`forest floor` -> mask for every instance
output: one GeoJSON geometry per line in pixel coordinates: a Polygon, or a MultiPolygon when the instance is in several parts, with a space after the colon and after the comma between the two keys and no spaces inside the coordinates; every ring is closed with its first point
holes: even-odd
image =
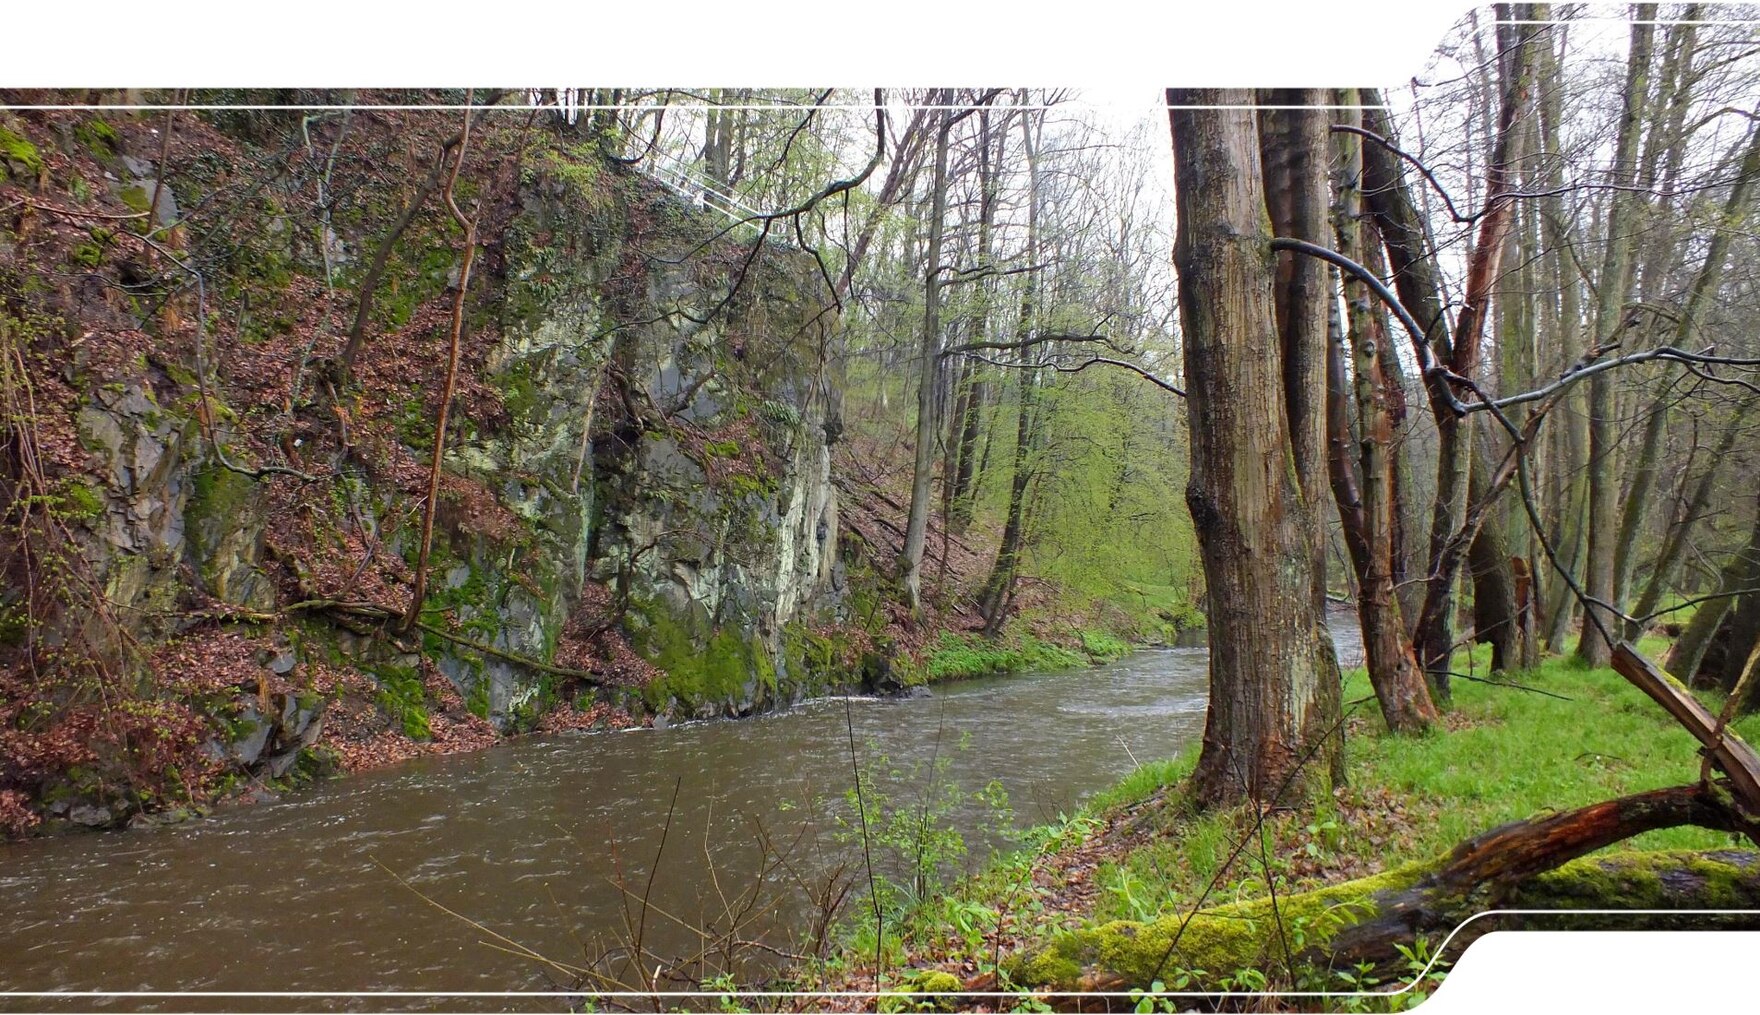
{"type": "MultiPolygon", "coordinates": [[[[1691,780],[1701,770],[1696,741],[1653,702],[1609,668],[1588,669],[1559,657],[1507,680],[1534,690],[1457,679],[1443,731],[1417,738],[1388,735],[1362,669],[1346,677],[1348,781],[1309,809],[1273,812],[1255,843],[1250,809],[1197,814],[1185,805],[1179,788],[1197,753],[1143,766],[1060,824],[1030,829],[1017,852],[992,858],[984,871],[945,887],[886,919],[883,989],[921,989],[940,972],[966,983],[1006,965],[1008,956],[1043,942],[1060,930],[1117,920],[1147,920],[1267,895],[1268,880],[1279,896],[1369,875],[1444,853],[1460,841],[1501,824],[1691,780]]],[[[845,956],[824,973],[827,989],[874,990],[874,926],[864,911],[855,915],[845,956]]],[[[1643,834],[1613,849],[1705,849],[1731,846],[1729,834],[1685,827],[1643,834]]],[[[1359,1011],[1366,1002],[1401,1010],[1428,996],[1433,981],[1391,999],[1339,998],[1332,1007],[1359,1011]]],[[[1760,736],[1760,714],[1735,722],[1734,729],[1751,742],[1760,736]]],[[[1657,658],[1665,643],[1649,638],[1640,649],[1657,658]]],[[[1384,992],[1400,984],[1360,984],[1384,992]]],[[[1357,989],[1341,979],[1335,990],[1357,989]]],[[[851,996],[849,1006],[872,1004],[851,996]]]]}

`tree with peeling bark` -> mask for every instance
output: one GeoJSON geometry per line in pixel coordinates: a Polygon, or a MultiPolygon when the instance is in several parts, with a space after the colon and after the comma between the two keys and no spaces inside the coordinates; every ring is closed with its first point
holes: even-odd
{"type": "MultiPolygon", "coordinates": [[[[1344,276],[1342,294],[1346,309],[1343,334],[1331,337],[1327,385],[1329,462],[1334,494],[1358,584],[1357,605],[1369,677],[1389,730],[1416,733],[1430,728],[1439,718],[1414,652],[1395,589],[1394,575],[1396,506],[1394,499],[1392,388],[1383,360],[1388,355],[1386,313],[1359,277],[1344,276]],[[1354,440],[1350,415],[1354,403],[1362,439],[1354,440]],[[1346,336],[1351,372],[1346,375],[1346,336]]],[[[1372,263],[1379,254],[1367,225],[1362,200],[1362,138],[1347,130],[1334,133],[1337,202],[1334,225],[1340,254],[1372,263]]],[[[1360,127],[1356,90],[1339,93],[1340,124],[1347,128],[1360,127]]]]}

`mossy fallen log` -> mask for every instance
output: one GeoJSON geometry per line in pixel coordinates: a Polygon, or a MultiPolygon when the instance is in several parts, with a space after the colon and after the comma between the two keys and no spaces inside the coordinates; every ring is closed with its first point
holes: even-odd
{"type": "Polygon", "coordinates": [[[1128,991],[1175,980],[1177,972],[1192,973],[1191,989],[1202,990],[1242,970],[1264,970],[1287,980],[1306,970],[1350,969],[1364,963],[1395,974],[1404,970],[1404,954],[1421,938],[1434,950],[1456,929],[1450,953],[1486,931],[1526,926],[1643,928],[1710,927],[1760,928],[1760,915],[1691,915],[1690,909],[1760,909],[1760,853],[1743,850],[1633,852],[1587,857],[1591,852],[1647,831],[1687,824],[1742,834],[1760,844],[1760,823],[1736,807],[1724,782],[1651,791],[1493,829],[1434,859],[1314,891],[1220,906],[1149,922],[1121,921],[1072,931],[1014,959],[1008,971],[1015,984],[1048,991],[1128,991]],[[1466,921],[1493,908],[1560,911],[1506,915],[1466,921]],[[1618,915],[1570,915],[1572,910],[1628,910],[1618,915]]]}

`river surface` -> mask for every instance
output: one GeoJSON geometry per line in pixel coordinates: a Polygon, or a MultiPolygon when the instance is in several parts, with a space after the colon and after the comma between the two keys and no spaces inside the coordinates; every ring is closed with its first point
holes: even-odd
{"type": "MultiPolygon", "coordinates": [[[[867,884],[860,842],[838,827],[858,819],[844,799],[852,784],[851,740],[876,810],[919,813],[926,786],[954,784],[967,794],[945,814],[970,847],[956,867],[971,868],[1004,843],[994,809],[969,795],[993,779],[1005,789],[1018,826],[1052,820],[1143,762],[1175,756],[1201,735],[1206,701],[1204,649],[1156,649],[1099,667],[962,682],[915,700],[820,700],[764,717],[614,733],[524,738],[474,754],[418,759],[177,826],[0,844],[0,990],[0,1008],[371,1009],[422,1007],[559,1010],[563,999],[534,997],[425,999],[384,997],[44,999],[17,992],[287,991],[312,993],[558,991],[576,983],[568,971],[507,950],[523,947],[566,966],[591,966],[625,980],[635,979],[625,958],[638,935],[651,954],[678,958],[702,951],[701,927],[738,925],[737,937],[791,950],[816,910],[808,895],[828,883],[858,882],[845,906],[854,905],[867,884]]],[[[1332,629],[1346,666],[1361,655],[1353,621],[1335,615],[1332,629]]],[[[880,870],[903,874],[896,855],[881,846],[874,859],[880,870]]],[[[735,962],[758,962],[771,953],[747,944],[735,962]]]]}

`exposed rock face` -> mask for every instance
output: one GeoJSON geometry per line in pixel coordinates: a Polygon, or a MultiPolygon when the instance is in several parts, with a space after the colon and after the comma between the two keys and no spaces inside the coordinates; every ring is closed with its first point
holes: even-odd
{"type": "MultiPolygon", "coordinates": [[[[808,618],[836,611],[838,513],[826,433],[835,431],[835,388],[820,355],[829,316],[812,292],[810,259],[772,243],[742,269],[746,246],[723,240],[705,257],[686,257],[712,229],[648,184],[607,181],[608,168],[556,165],[529,173],[499,245],[505,266],[490,293],[497,338],[482,360],[482,379],[505,395],[506,424],[454,435],[445,462],[450,479],[485,491],[515,524],[485,532],[443,492],[428,604],[459,638],[426,637],[423,650],[473,710],[505,729],[529,724],[557,694],[557,678],[509,656],[579,670],[581,661],[562,658],[572,622],[613,624],[661,674],[643,686],[601,688],[617,705],[680,717],[739,714],[799,699],[829,677],[789,663],[786,634],[808,618]],[[727,283],[741,269],[747,275],[730,301],[727,283]]],[[[183,584],[236,609],[266,616],[290,604],[275,582],[265,535],[274,509],[261,479],[217,466],[186,406],[161,405],[176,384],[94,391],[77,419],[83,446],[106,464],[89,523],[88,556],[121,614],[149,618],[144,633],[170,633],[183,584]]],[[[238,767],[281,775],[323,728],[322,705],[283,694],[271,710],[240,701],[229,716],[232,739],[211,749],[238,767]]],[[[278,676],[315,660],[352,662],[377,675],[408,666],[414,658],[362,637],[309,624],[263,667],[278,676]]],[[[417,531],[404,521],[419,507],[394,491],[370,489],[353,498],[363,525],[384,537],[384,552],[412,558],[417,531]]]]}
{"type": "MultiPolygon", "coordinates": [[[[820,367],[823,307],[806,295],[812,263],[788,248],[769,246],[754,260],[723,315],[713,313],[727,293],[728,275],[706,274],[695,256],[706,228],[667,198],[637,191],[646,209],[611,206],[577,174],[540,171],[520,190],[521,211],[506,233],[507,283],[500,309],[502,340],[486,361],[488,381],[506,393],[511,422],[503,432],[481,435],[454,448],[453,469],[487,487],[519,518],[531,547],[521,577],[511,573],[470,532],[452,532],[455,565],[445,583],[477,597],[458,608],[459,619],[493,628],[488,643],[517,655],[549,660],[572,615],[593,586],[609,591],[616,620],[643,656],[664,671],[640,696],[647,711],[695,716],[745,713],[804,693],[809,675],[787,673],[782,632],[809,612],[829,608],[837,522],[825,427],[830,389],[820,367]],[[628,219],[655,213],[673,220],[633,236],[628,219]]],[[[468,695],[486,686],[490,714],[505,724],[549,692],[525,666],[441,647],[440,668],[468,695]]]]}
{"type": "Polygon", "coordinates": [[[32,417],[1,443],[47,468],[15,471],[5,492],[33,512],[8,545],[0,597],[0,835],[52,821],[103,828],[187,808],[334,760],[349,768],[488,744],[500,732],[747,714],[846,683],[885,686],[883,652],[852,668],[870,632],[847,622],[830,443],[840,431],[837,378],[825,366],[835,320],[813,255],[739,231],[603,157],[588,137],[485,117],[457,183],[480,214],[475,272],[460,301],[462,345],[426,555],[429,466],[460,270],[459,234],[432,191],[417,197],[389,159],[438,148],[458,128],[451,116],[319,123],[265,116],[252,126],[190,114],[166,157],[146,126],[70,114],[7,147],[28,155],[60,136],[54,156],[27,166],[38,197],[90,209],[102,227],[51,217],[0,231],[0,335],[30,368],[32,417]],[[342,154],[323,186],[280,143],[309,128],[342,154]],[[424,602],[410,605],[415,567],[426,557],[424,602]]]}

